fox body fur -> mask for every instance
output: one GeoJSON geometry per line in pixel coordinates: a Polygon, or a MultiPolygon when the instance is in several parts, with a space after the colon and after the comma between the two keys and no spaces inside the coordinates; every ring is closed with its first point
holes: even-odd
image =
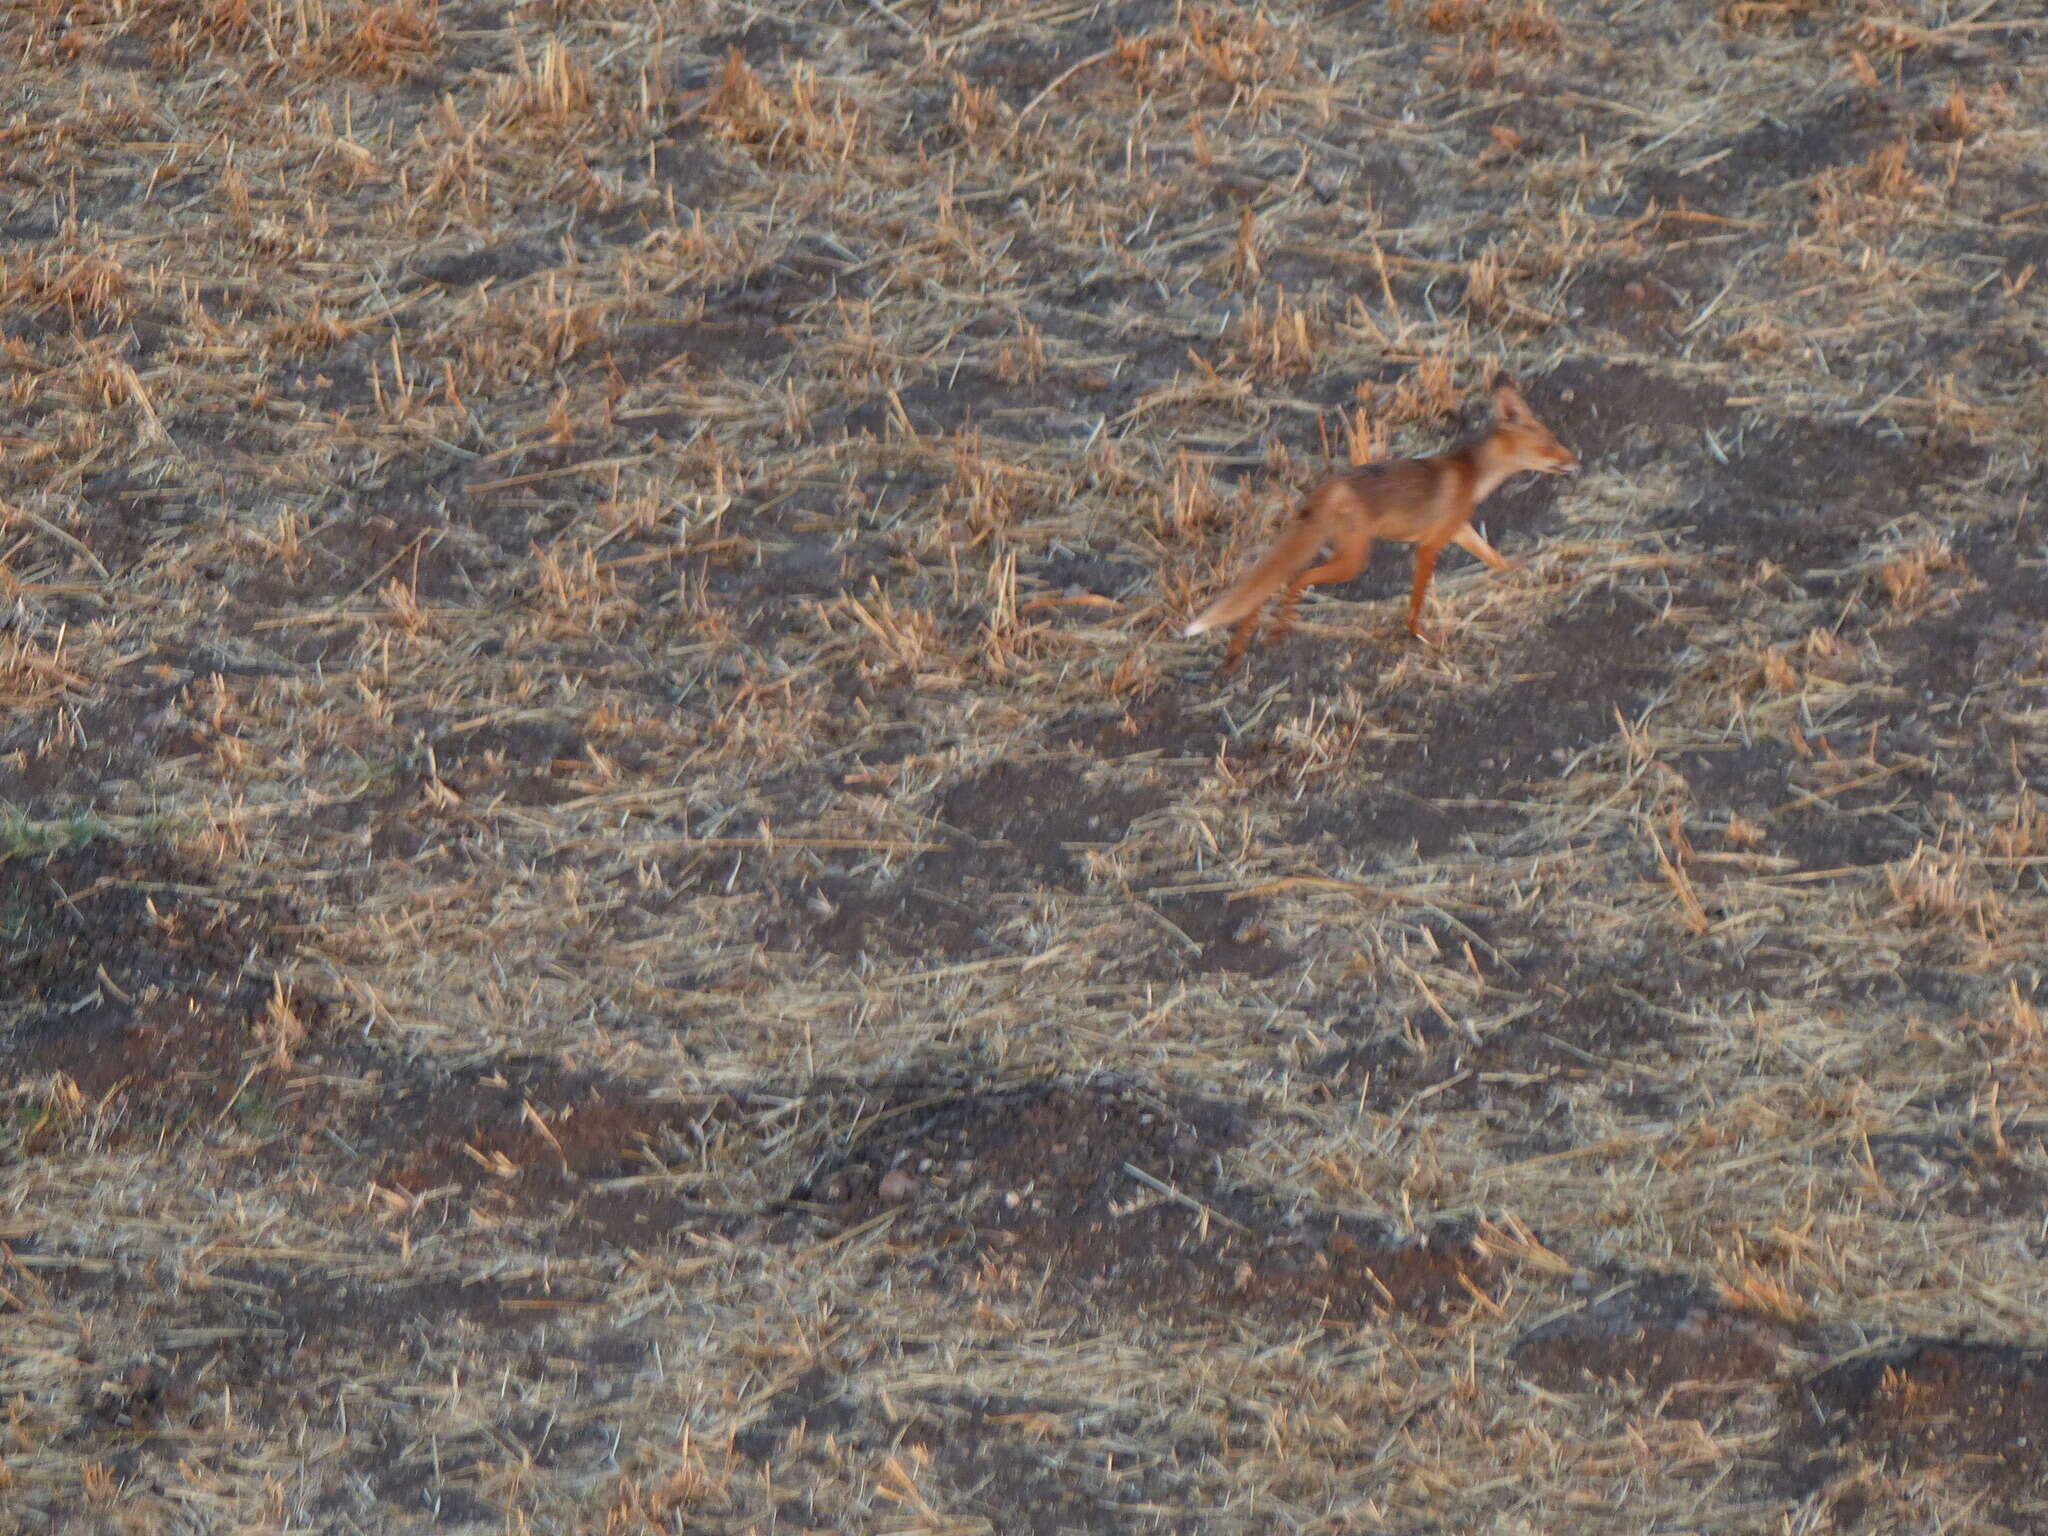
{"type": "Polygon", "coordinates": [[[1352,580],[1366,568],[1375,538],[1411,542],[1418,546],[1407,628],[1421,639],[1420,613],[1438,558],[1448,544],[1457,543],[1499,572],[1513,568],[1469,523],[1477,504],[1512,475],[1527,470],[1551,474],[1571,474],[1580,462],[1532,413],[1512,379],[1500,373],[1492,386],[1497,419],[1490,434],[1433,457],[1368,463],[1327,479],[1311,492],[1292,526],[1264,557],[1185,628],[1188,636],[1230,623],[1236,628],[1223,665],[1233,666],[1245,653],[1266,600],[1277,591],[1283,592],[1274,636],[1286,633],[1306,587],[1352,580]]]}

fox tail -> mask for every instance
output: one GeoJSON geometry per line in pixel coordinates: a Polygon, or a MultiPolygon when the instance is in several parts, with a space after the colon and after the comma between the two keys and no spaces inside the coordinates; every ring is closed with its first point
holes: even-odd
{"type": "Polygon", "coordinates": [[[1193,636],[1212,628],[1233,623],[1254,612],[1294,574],[1307,565],[1326,539],[1318,519],[1302,515],[1295,524],[1252,569],[1200,613],[1183,629],[1183,636],[1193,636]]]}

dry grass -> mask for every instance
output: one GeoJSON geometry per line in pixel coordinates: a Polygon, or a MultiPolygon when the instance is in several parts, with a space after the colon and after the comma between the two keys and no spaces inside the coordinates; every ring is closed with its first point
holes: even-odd
{"type": "Polygon", "coordinates": [[[0,19],[15,87],[0,253],[0,1015],[10,1063],[0,1115],[0,1489],[25,1529],[573,1531],[1996,1531],[2039,1526],[2048,1133],[2048,649],[2043,649],[2048,97],[2041,23],[2020,5],[1766,3],[1020,6],[987,0],[482,6],[324,0],[31,4],[0,19]],[[1400,634],[1401,552],[1230,681],[1176,630],[1328,466],[1437,447],[1502,363],[1588,468],[1487,504],[1515,577],[1452,556],[1434,594],[1441,649],[1400,634]]]}

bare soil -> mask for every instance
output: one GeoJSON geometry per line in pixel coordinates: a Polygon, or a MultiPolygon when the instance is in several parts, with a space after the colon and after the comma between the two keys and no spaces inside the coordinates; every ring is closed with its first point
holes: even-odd
{"type": "Polygon", "coordinates": [[[2048,538],[2048,29],[2028,6],[1911,0],[1010,5],[993,0],[30,4],[0,16],[10,67],[0,280],[0,1525],[43,1531],[2031,1532],[2048,1520],[2048,538]],[[1485,381],[1503,365],[1585,467],[1574,481],[1511,484],[1481,514],[1517,573],[1446,560],[1423,646],[1401,628],[1410,557],[1396,545],[1232,677],[1179,629],[1330,469],[1482,430],[1485,381]]]}

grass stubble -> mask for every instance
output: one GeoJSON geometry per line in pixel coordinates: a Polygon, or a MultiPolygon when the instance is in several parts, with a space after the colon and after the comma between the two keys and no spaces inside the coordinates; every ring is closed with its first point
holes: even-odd
{"type": "Polygon", "coordinates": [[[0,1267],[0,1496],[24,1529],[2010,1531],[2038,1524],[2048,1147],[2043,473],[2048,117],[2042,25],[2018,4],[1645,3],[548,5],[252,0],[85,6],[11,8],[0,421],[0,942],[8,957],[0,1267]],[[1394,556],[1230,681],[1173,633],[1331,464],[1437,448],[1496,363],[1588,464],[1576,483],[1505,491],[1487,521],[1521,575],[1451,561],[1434,594],[1441,649],[1400,635],[1394,556]]]}

